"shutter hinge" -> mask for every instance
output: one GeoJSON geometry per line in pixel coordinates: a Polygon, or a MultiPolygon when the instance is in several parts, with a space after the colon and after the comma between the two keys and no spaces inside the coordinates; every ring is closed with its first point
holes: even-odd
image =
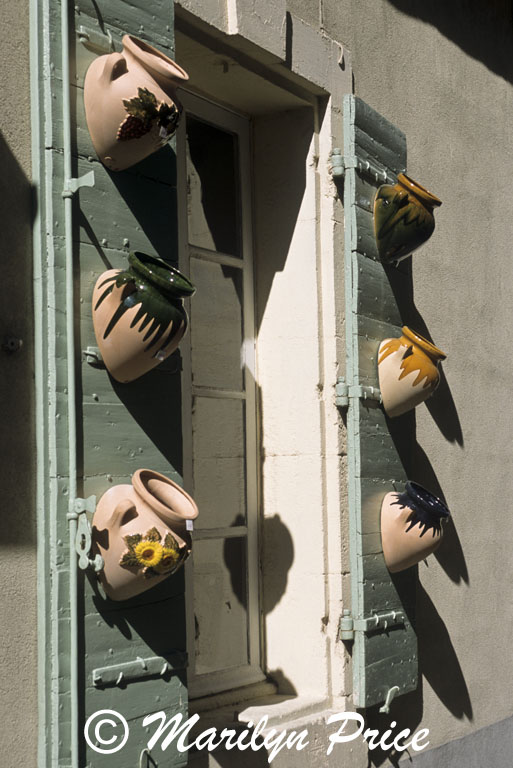
{"type": "Polygon", "coordinates": [[[187,653],[182,650],[169,653],[166,658],[160,656],[145,658],[138,656],[135,660],[105,667],[93,669],[92,674],[92,682],[94,687],[117,686],[124,685],[133,681],[154,677],[164,677],[186,668],[187,664],[187,653]]]}
{"type": "Polygon", "coordinates": [[[96,496],[92,495],[86,499],[80,498],[76,498],[70,502],[69,512],[67,516],[67,520],[77,520],[77,528],[75,540],[75,548],[79,557],[78,564],[80,569],[85,570],[91,567],[98,573],[103,569],[104,565],[103,558],[98,553],[92,560],[90,557],[92,542],[92,529],[87,514],[94,514],[96,507],[96,496]]]}
{"type": "Polygon", "coordinates": [[[344,408],[348,407],[350,398],[366,400],[372,400],[381,403],[382,399],[380,389],[372,386],[356,385],[348,385],[345,381],[344,377],[339,377],[335,386],[335,403],[337,407],[344,408]]]}
{"type": "Polygon", "coordinates": [[[397,180],[396,176],[389,173],[385,166],[374,160],[370,161],[366,159],[361,158],[356,155],[342,155],[341,148],[334,148],[330,157],[331,173],[333,178],[337,180],[345,175],[346,170],[355,169],[359,174],[368,178],[375,184],[383,184],[390,183],[395,184],[397,180]]]}
{"type": "Polygon", "coordinates": [[[81,187],[94,187],[95,183],[95,178],[94,171],[89,171],[89,172],[80,177],[67,179],[62,194],[62,198],[69,198],[78,192],[81,187]]]}
{"type": "Polygon", "coordinates": [[[406,618],[403,611],[376,612],[370,616],[362,618],[354,619],[349,610],[345,609],[340,620],[339,629],[339,636],[341,640],[349,641],[354,640],[354,635],[355,631],[360,631],[366,634],[375,631],[385,631],[396,626],[404,625],[406,618]]]}

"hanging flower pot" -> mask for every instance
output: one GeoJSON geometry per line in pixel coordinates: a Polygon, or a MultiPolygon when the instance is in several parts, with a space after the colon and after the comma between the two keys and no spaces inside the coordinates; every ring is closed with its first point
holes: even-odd
{"type": "Polygon", "coordinates": [[[184,563],[191,551],[191,535],[187,528],[187,520],[194,520],[198,514],[197,506],[189,495],[175,483],[159,473],[143,469],[134,473],[131,485],[119,485],[108,490],[99,501],[93,519],[93,534],[94,550],[104,558],[104,568],[99,575],[100,580],[107,596],[116,601],[128,599],[147,590],[177,571],[184,563]]]}
{"type": "Polygon", "coordinates": [[[109,270],[99,277],[93,292],[93,323],[98,346],[107,369],[116,380],[123,383],[134,380],[153,368],[166,358],[176,349],[186,330],[188,321],[181,297],[190,296],[196,291],[191,282],[176,269],[157,257],[136,252],[129,255],[129,268],[125,271],[109,270]]]}
{"type": "Polygon", "coordinates": [[[386,414],[391,417],[398,416],[410,410],[429,397],[439,384],[440,376],[438,364],[447,357],[442,351],[418,334],[404,325],[401,337],[385,339],[379,346],[378,355],[378,373],[383,405],[386,414]]]}
{"type": "Polygon", "coordinates": [[[122,38],[123,48],[122,53],[113,53],[99,57],[89,66],[84,83],[84,96],[86,119],[93,144],[100,159],[111,171],[118,171],[128,168],[161,148],[174,135],[182,108],[176,96],[176,88],[188,80],[188,74],[172,60],[156,49],[134,36],[126,35],[122,38]]]}
{"type": "Polygon", "coordinates": [[[374,204],[374,228],[378,251],[382,262],[397,262],[408,256],[428,239],[434,231],[435,225],[433,210],[443,202],[404,173],[399,173],[396,184],[386,184],[378,188],[374,204]]]}
{"type": "Polygon", "coordinates": [[[443,502],[417,483],[408,481],[403,493],[388,493],[384,498],[381,509],[381,534],[384,559],[388,570],[393,573],[399,572],[416,564],[427,557],[439,546],[443,533],[443,523],[451,514],[443,502]]]}

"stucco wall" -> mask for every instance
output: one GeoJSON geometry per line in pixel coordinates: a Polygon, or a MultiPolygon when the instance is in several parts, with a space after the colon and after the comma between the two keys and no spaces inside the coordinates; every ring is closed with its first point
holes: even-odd
{"type": "Polygon", "coordinates": [[[2,85],[0,98],[0,201],[2,300],[0,304],[0,346],[8,335],[23,340],[23,347],[12,355],[0,348],[0,399],[2,415],[2,457],[0,463],[0,485],[2,496],[0,547],[0,645],[2,660],[0,691],[0,754],[9,756],[6,761],[29,767],[35,765],[37,748],[36,575],[33,421],[33,335],[30,174],[31,158],[28,2],[0,1],[0,81],[2,85]]]}
{"type": "Polygon", "coordinates": [[[423,680],[418,692],[396,702],[391,711],[392,718],[430,729],[432,747],[512,715],[510,692],[513,674],[511,586],[513,574],[511,515],[513,414],[509,403],[512,365],[509,336],[513,318],[511,294],[513,221],[510,210],[510,182],[513,166],[511,127],[513,115],[512,60],[513,21],[509,2],[406,3],[395,0],[326,0],[322,3],[288,0],[288,9],[344,43],[352,52],[355,93],[407,133],[409,173],[444,200],[433,239],[413,257],[414,304],[406,319],[420,331],[426,330],[449,357],[444,365],[446,380],[430,403],[417,408],[417,444],[414,456],[404,457],[410,476],[445,497],[455,519],[438,556],[419,568],[418,633],[423,680]]]}

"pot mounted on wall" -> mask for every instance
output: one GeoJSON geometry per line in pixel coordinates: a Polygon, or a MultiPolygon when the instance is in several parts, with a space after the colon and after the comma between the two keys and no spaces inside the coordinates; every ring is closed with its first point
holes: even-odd
{"type": "Polygon", "coordinates": [[[121,485],[110,488],[99,501],[93,519],[93,550],[102,555],[105,566],[98,576],[108,597],[116,601],[129,599],[149,589],[174,573],[182,566],[190,553],[192,544],[187,522],[196,519],[199,510],[192,498],[178,485],[159,473],[144,469],[135,472],[132,478],[132,485],[121,485]]]}
{"type": "Polygon", "coordinates": [[[378,188],[374,204],[374,228],[378,251],[382,262],[397,262],[408,256],[428,239],[434,231],[435,225],[433,210],[442,204],[441,200],[403,173],[399,173],[396,184],[386,184],[378,188]]]}
{"type": "Polygon", "coordinates": [[[122,53],[113,53],[98,57],[90,66],[86,74],[84,85],[84,99],[87,124],[94,147],[101,161],[112,171],[118,171],[128,168],[156,151],[166,144],[175,132],[182,108],[176,97],[176,88],[188,80],[188,74],[172,60],[156,49],[134,36],[126,35],[122,38],[123,48],[122,53]]]}
{"type": "Polygon", "coordinates": [[[384,498],[381,509],[381,534],[384,559],[388,570],[393,573],[402,571],[416,564],[427,557],[439,546],[443,533],[443,523],[451,514],[443,502],[417,483],[408,481],[403,493],[388,493],[384,498]]]}
{"type": "Polygon", "coordinates": [[[384,410],[389,417],[398,416],[410,410],[428,398],[434,392],[440,381],[439,363],[447,357],[442,351],[419,334],[404,326],[401,337],[385,339],[379,346],[378,355],[378,376],[384,410]]]}
{"type": "Polygon", "coordinates": [[[195,287],[183,274],[159,258],[137,252],[129,255],[129,268],[125,270],[108,270],[99,277],[93,292],[93,323],[98,346],[106,366],[112,376],[118,381],[124,383],[134,380],[153,368],[165,359],[176,349],[186,330],[188,320],[181,298],[195,294],[195,287]]]}

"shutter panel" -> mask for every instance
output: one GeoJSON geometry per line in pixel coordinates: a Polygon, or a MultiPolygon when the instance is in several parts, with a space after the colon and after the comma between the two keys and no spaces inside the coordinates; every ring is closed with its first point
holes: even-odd
{"type": "MultiPolygon", "coordinates": [[[[78,497],[100,496],[114,484],[128,483],[135,468],[149,467],[179,481],[182,466],[180,356],[176,352],[157,369],[131,384],[121,385],[111,380],[105,370],[88,365],[81,351],[96,346],[91,314],[92,290],[98,276],[109,267],[126,267],[128,250],[141,250],[177,263],[176,164],[173,144],[128,171],[111,175],[97,159],[87,130],[83,102],[83,82],[87,67],[96,56],[121,48],[121,35],[131,32],[173,56],[173,0],[74,0],[49,0],[45,3],[32,2],[33,85],[34,139],[34,176],[39,188],[34,242],[35,257],[36,357],[38,424],[38,546],[40,589],[41,764],[53,768],[87,766],[114,768],[147,764],[141,754],[150,736],[141,726],[144,715],[164,709],[167,718],[179,712],[187,716],[185,609],[183,570],[137,598],[116,604],[102,598],[93,571],[78,571],[78,635],[73,634],[70,569],[77,568],[77,553],[68,551],[71,464],[68,450],[70,401],[67,386],[68,365],[75,366],[77,398],[78,497]],[[74,322],[75,360],[67,361],[66,268],[63,190],[64,186],[61,8],[69,9],[72,131],[72,174],[76,179],[94,170],[94,187],[83,186],[73,198],[74,322]],[[115,709],[127,719],[131,730],[127,743],[119,752],[101,755],[86,745],[83,729],[86,718],[100,709],[115,709]],[[72,650],[78,642],[79,684],[73,689],[72,650]]],[[[164,756],[166,766],[183,766],[188,759],[171,745],[164,756]]],[[[101,736],[107,739],[114,733],[106,726],[101,736]]],[[[156,763],[163,763],[160,749],[156,763]]]]}
{"type": "MultiPolygon", "coordinates": [[[[84,743],[85,763],[96,768],[137,765],[150,735],[141,725],[145,715],[163,710],[168,718],[179,712],[187,719],[186,654],[184,576],[183,569],[154,588],[130,600],[117,603],[104,599],[98,590],[94,575],[87,574],[84,585],[82,636],[84,655],[82,696],[84,721],[97,710],[110,709],[121,713],[129,723],[130,735],[124,747],[114,754],[99,755],[84,743]]],[[[87,129],[83,106],[83,79],[90,60],[101,52],[88,50],[77,40],[77,176],[94,169],[95,187],[81,190],[75,232],[80,263],[81,347],[96,346],[91,313],[91,295],[98,276],[107,268],[102,253],[113,268],[126,267],[128,249],[158,255],[177,266],[176,160],[173,143],[126,172],[109,173],[97,159],[87,129]]],[[[82,361],[83,497],[95,494],[98,499],[111,486],[129,482],[134,470],[144,467],[161,472],[180,483],[181,465],[181,427],[180,356],[178,351],[162,365],[130,384],[118,384],[103,370],[82,361]]],[[[120,0],[78,1],[75,26],[97,31],[100,19],[104,30],[109,30],[118,51],[123,33],[138,35],[173,57],[173,3],[169,0],[125,3],[120,0]]],[[[165,751],[165,766],[185,766],[188,756],[177,751],[174,743],[165,751]]],[[[163,757],[159,747],[155,760],[160,764],[163,757]]]]}
{"type": "Polygon", "coordinates": [[[355,706],[364,708],[384,702],[391,690],[397,696],[417,688],[417,640],[412,620],[415,597],[415,569],[391,576],[385,565],[381,547],[380,510],[384,496],[407,479],[396,445],[398,440],[406,441],[413,437],[413,430],[391,426],[397,434],[391,434],[383,411],[376,400],[361,397],[360,387],[379,389],[376,356],[381,339],[400,335],[401,318],[393,290],[410,290],[407,269],[403,264],[386,270],[379,260],[373,232],[373,203],[377,188],[387,180],[395,182],[397,173],[406,169],[406,138],[398,129],[358,98],[348,94],[344,100],[344,164],[345,256],[347,347],[347,383],[349,387],[348,442],[352,607],[355,640],[353,654],[353,693],[355,706]]]}

